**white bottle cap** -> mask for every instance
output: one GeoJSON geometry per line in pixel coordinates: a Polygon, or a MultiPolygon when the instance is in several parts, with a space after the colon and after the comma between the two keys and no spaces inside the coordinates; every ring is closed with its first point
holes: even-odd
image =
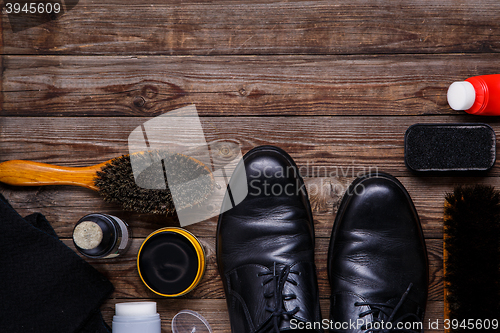
{"type": "Polygon", "coordinates": [[[160,315],[157,313],[156,302],[131,302],[127,303],[116,303],[116,313],[113,317],[112,326],[112,333],[161,333],[161,322],[160,315]]]}
{"type": "Polygon", "coordinates": [[[147,316],[157,315],[156,302],[130,302],[128,303],[117,303],[115,308],[117,317],[118,316],[132,317],[147,316]]]}
{"type": "Polygon", "coordinates": [[[461,81],[452,83],[449,88],[447,93],[447,97],[448,103],[453,110],[466,110],[470,109],[473,105],[475,100],[476,94],[473,86],[470,82],[466,81],[461,81]]]}

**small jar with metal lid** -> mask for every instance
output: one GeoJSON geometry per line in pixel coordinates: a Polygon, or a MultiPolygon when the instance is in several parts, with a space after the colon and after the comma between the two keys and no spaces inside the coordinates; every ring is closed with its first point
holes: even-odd
{"type": "Polygon", "coordinates": [[[98,213],[94,213],[82,217],[77,223],[73,232],[73,241],[78,251],[89,258],[100,258],[104,259],[113,258],[125,253],[131,243],[132,237],[127,223],[114,216],[98,213]]]}

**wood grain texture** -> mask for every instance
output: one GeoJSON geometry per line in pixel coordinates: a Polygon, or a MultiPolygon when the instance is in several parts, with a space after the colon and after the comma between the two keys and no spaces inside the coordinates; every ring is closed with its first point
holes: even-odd
{"type": "MultiPolygon", "coordinates": [[[[199,119],[208,143],[220,140],[231,140],[240,145],[243,154],[255,146],[268,144],[281,147],[295,159],[303,177],[353,177],[371,170],[385,171],[399,177],[412,175],[406,168],[404,162],[404,134],[408,127],[416,123],[487,122],[495,131],[500,132],[500,120],[493,117],[476,117],[469,115],[460,116],[406,117],[301,117],[203,117],[199,119]]],[[[0,162],[8,160],[18,159],[77,167],[94,165],[128,153],[128,138],[131,132],[150,118],[128,117],[62,117],[5,117],[0,119],[0,162]]],[[[500,174],[500,169],[496,165],[487,176],[496,176],[500,174]]],[[[178,135],[195,135],[193,130],[186,129],[178,135]]]]}
{"type": "Polygon", "coordinates": [[[465,112],[451,110],[447,103],[446,92],[451,83],[471,76],[498,72],[498,56],[494,54],[451,55],[378,55],[356,56],[243,56],[185,57],[89,56],[4,56],[3,115],[11,116],[155,116],[182,106],[196,103],[200,116],[253,116],[366,115],[412,115],[461,114],[465,112]]]}
{"type": "Polygon", "coordinates": [[[97,172],[109,162],[104,162],[98,165],[79,168],[70,167],[66,167],[24,160],[11,160],[0,163],[0,182],[15,186],[30,186],[53,185],[65,185],[80,186],[97,191],[99,189],[94,185],[94,180],[97,176],[97,172]]]}
{"type": "Polygon", "coordinates": [[[0,116],[4,115],[3,114],[3,74],[4,70],[3,63],[4,54],[3,43],[3,38],[4,32],[3,25],[4,17],[3,13],[1,14],[0,15],[0,69],[1,67],[0,76],[0,116]]]}
{"type": "Polygon", "coordinates": [[[453,52],[497,52],[500,48],[500,24],[497,18],[500,6],[497,0],[465,1],[446,0],[437,2],[422,0],[409,0],[394,2],[360,0],[322,1],[296,1],[276,2],[237,0],[171,2],[167,4],[159,0],[143,3],[126,0],[119,0],[96,3],[90,0],[80,0],[77,6],[58,19],[17,33],[13,32],[7,19],[3,21],[6,54],[106,54],[161,55],[280,54],[440,53],[453,52]]]}

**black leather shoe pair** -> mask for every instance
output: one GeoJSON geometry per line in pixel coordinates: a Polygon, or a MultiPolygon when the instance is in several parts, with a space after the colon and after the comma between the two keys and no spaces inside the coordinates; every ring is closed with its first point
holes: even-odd
{"type": "MultiPolygon", "coordinates": [[[[422,321],[427,293],[427,258],[419,220],[410,198],[402,185],[393,177],[386,175],[366,176],[355,181],[345,195],[336,218],[328,256],[328,272],[332,289],[330,320],[321,320],[314,254],[314,234],[312,213],[303,181],[293,160],[281,149],[270,146],[262,146],[253,149],[245,155],[230,180],[223,207],[228,207],[232,202],[231,192],[239,186],[248,186],[248,193],[245,199],[233,208],[220,214],[217,232],[217,264],[224,285],[232,333],[265,333],[291,331],[318,333],[328,330],[332,332],[396,332],[397,326],[422,321]],[[245,171],[247,184],[240,182],[245,171]],[[389,322],[395,327],[387,327],[389,322]]],[[[398,332],[418,332],[418,330],[406,330],[406,326],[398,332]]]]}

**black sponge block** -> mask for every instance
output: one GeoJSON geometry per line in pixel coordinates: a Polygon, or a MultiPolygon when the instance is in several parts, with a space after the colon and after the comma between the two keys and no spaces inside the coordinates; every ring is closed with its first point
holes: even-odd
{"type": "Polygon", "coordinates": [[[496,138],[494,130],[488,125],[476,123],[471,124],[467,123],[461,124],[416,124],[409,127],[406,132],[405,137],[405,163],[408,169],[415,172],[445,172],[486,171],[493,167],[496,159],[496,138]]]}

